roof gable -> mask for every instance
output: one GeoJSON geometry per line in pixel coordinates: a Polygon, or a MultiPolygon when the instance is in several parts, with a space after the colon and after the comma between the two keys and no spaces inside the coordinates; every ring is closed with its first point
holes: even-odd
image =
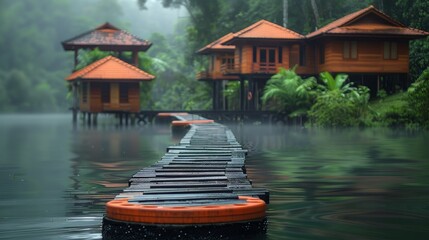
{"type": "Polygon", "coordinates": [[[413,38],[427,36],[429,33],[420,30],[409,28],[380,11],[372,5],[368,7],[345,16],[328,24],[325,26],[307,35],[306,38],[314,38],[322,35],[349,34],[358,34],[371,35],[378,34],[391,35],[404,36],[413,38]]]}
{"type": "Polygon", "coordinates": [[[261,20],[248,27],[234,34],[232,39],[226,42],[225,44],[232,44],[236,41],[242,39],[259,39],[282,40],[296,40],[305,38],[302,35],[281,26],[273,23],[266,20],[261,20]]]}
{"type": "MultiPolygon", "coordinates": [[[[82,48],[93,48],[97,47],[104,48],[108,47],[113,48],[118,48],[119,47],[124,50],[129,50],[134,49],[144,51],[148,49],[152,45],[149,41],[139,38],[106,22],[102,25],[94,29],[62,42],[64,50],[74,50],[82,48]]],[[[107,49],[112,50],[114,49],[107,49]]]]}
{"type": "Polygon", "coordinates": [[[76,79],[99,80],[124,80],[128,81],[131,80],[140,81],[153,80],[155,77],[152,75],[147,73],[140,69],[112,56],[108,56],[89,65],[84,68],[77,71],[73,73],[66,78],[67,81],[71,81],[76,79]]]}
{"type": "Polygon", "coordinates": [[[230,40],[234,37],[234,34],[232,33],[228,33],[228,34],[224,36],[209,44],[197,51],[197,53],[204,54],[206,54],[211,53],[216,51],[220,52],[229,51],[233,51],[235,48],[235,46],[231,46],[223,45],[223,43],[230,40]]]}

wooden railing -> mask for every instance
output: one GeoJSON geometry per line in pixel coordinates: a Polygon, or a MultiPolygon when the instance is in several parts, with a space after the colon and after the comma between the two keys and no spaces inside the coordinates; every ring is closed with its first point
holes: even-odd
{"type": "Polygon", "coordinates": [[[211,72],[207,71],[201,71],[196,74],[196,79],[199,80],[208,79],[212,78],[212,76],[211,72]]]}
{"type": "Polygon", "coordinates": [[[275,73],[277,72],[277,68],[275,63],[260,63],[258,64],[254,64],[253,67],[253,72],[260,73],[275,73]]]}
{"type": "Polygon", "coordinates": [[[239,64],[233,64],[229,63],[227,64],[222,64],[221,67],[221,72],[224,74],[230,74],[239,73],[241,72],[241,68],[239,64]]]}

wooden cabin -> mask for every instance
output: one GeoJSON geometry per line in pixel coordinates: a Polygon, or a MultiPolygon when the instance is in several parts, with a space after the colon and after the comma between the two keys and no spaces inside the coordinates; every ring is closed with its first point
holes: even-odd
{"type": "Polygon", "coordinates": [[[212,83],[212,88],[213,110],[225,110],[228,108],[227,99],[223,93],[226,89],[226,85],[227,81],[235,81],[239,80],[239,77],[234,75],[227,75],[226,73],[234,68],[234,56],[235,46],[229,46],[223,45],[224,42],[229,40],[233,37],[233,33],[229,33],[204,47],[197,51],[198,54],[204,55],[208,57],[207,69],[203,71],[197,73],[196,78],[201,81],[207,81],[212,83]]]}
{"type": "Polygon", "coordinates": [[[73,73],[66,78],[67,81],[72,82],[77,86],[79,108],[82,113],[114,113],[119,112],[132,113],[136,113],[140,111],[140,82],[153,80],[155,77],[115,57],[108,56],[91,64],[84,68],[73,73]]]}
{"type": "Polygon", "coordinates": [[[429,33],[421,30],[410,28],[398,22],[372,6],[366,8],[350,14],[331,23],[306,36],[307,47],[313,57],[307,68],[309,73],[315,75],[326,70],[332,73],[345,73],[349,74],[351,80],[359,84],[368,86],[374,94],[381,89],[391,91],[397,86],[404,88],[408,87],[409,83],[408,72],[409,74],[409,41],[424,37],[429,35],[429,33]]]}
{"type": "MultiPolygon", "coordinates": [[[[279,67],[289,68],[299,63],[296,49],[299,49],[300,43],[304,36],[278,25],[265,20],[261,20],[242,30],[236,33],[227,35],[222,38],[221,44],[231,47],[230,51],[234,50],[233,59],[229,60],[229,65],[213,64],[214,67],[208,70],[219,71],[216,67],[221,65],[220,72],[225,80],[232,77],[240,80],[240,110],[257,110],[261,108],[260,97],[266,82],[270,77],[277,72],[279,67]],[[248,86],[245,87],[244,81],[248,80],[248,86]]],[[[216,75],[215,71],[210,73],[216,75]]],[[[231,59],[231,54],[227,56],[231,59]]],[[[199,53],[202,53],[200,49],[199,53]]]]}
{"type": "Polygon", "coordinates": [[[301,35],[291,30],[265,20],[261,20],[250,26],[234,34],[232,38],[224,43],[226,45],[233,45],[236,47],[234,56],[235,64],[234,69],[227,72],[230,74],[237,74],[257,77],[258,74],[273,74],[277,72],[279,67],[284,67],[288,68],[298,63],[294,61],[296,58],[291,58],[290,54],[294,52],[291,49],[298,47],[304,36],[301,35]]]}
{"type": "Polygon", "coordinates": [[[139,38],[106,22],[102,25],[94,29],[62,42],[63,50],[70,51],[74,51],[74,67],[78,66],[78,54],[79,50],[92,50],[97,48],[103,51],[115,52],[120,58],[123,52],[131,52],[132,58],[131,63],[126,63],[119,59],[114,57],[107,57],[71,74],[66,80],[70,83],[73,95],[73,122],[77,122],[77,115],[79,111],[89,114],[89,119],[92,113],[127,113],[136,113],[140,111],[140,82],[155,79],[153,76],[139,69],[138,53],[141,51],[146,51],[153,45],[149,41],[139,38]]]}
{"type": "Polygon", "coordinates": [[[318,76],[319,72],[328,71],[334,74],[339,73],[349,73],[350,80],[360,85],[365,85],[369,87],[374,95],[378,90],[383,89],[389,92],[399,86],[405,89],[409,84],[409,41],[429,35],[427,32],[405,26],[373,7],[373,5],[345,16],[305,36],[265,20],[260,21],[230,36],[223,44],[235,47],[234,56],[234,67],[221,72],[225,75],[238,76],[241,82],[248,79],[249,85],[246,90],[243,83],[241,84],[241,110],[261,110],[260,97],[267,80],[278,71],[279,67],[290,68],[297,66],[297,73],[304,76],[318,76]]]}

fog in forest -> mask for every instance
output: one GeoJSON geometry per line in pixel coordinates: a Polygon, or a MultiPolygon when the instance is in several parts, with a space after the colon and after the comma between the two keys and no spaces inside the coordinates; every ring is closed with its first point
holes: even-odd
{"type": "Polygon", "coordinates": [[[137,0],[42,0],[35,1],[18,0],[1,0],[0,6],[0,50],[3,54],[0,58],[0,112],[65,112],[70,104],[70,97],[68,93],[68,88],[64,79],[73,69],[73,53],[63,51],[61,42],[79,35],[95,28],[106,22],[110,23],[142,39],[150,40],[154,34],[159,38],[171,39],[178,21],[186,21],[187,17],[186,11],[180,8],[164,8],[159,0],[147,0],[145,9],[140,9],[137,0]]]}
{"type": "MultiPolygon", "coordinates": [[[[146,0],[0,0],[0,101],[0,112],[66,112],[71,105],[71,89],[64,79],[74,70],[73,53],[64,51],[61,42],[77,36],[101,25],[107,21],[117,27],[127,31],[140,38],[148,40],[154,44],[148,51],[139,53],[140,64],[139,68],[155,76],[155,80],[141,85],[141,110],[207,110],[212,108],[212,85],[208,82],[196,81],[196,73],[208,70],[208,58],[194,53],[203,47],[228,33],[239,31],[262,19],[281,25],[287,19],[287,28],[304,35],[328,24],[334,20],[372,5],[406,26],[429,31],[428,10],[428,1],[418,0],[286,0],[146,0]],[[284,17],[284,2],[288,3],[287,17],[284,17]]],[[[429,48],[428,38],[412,42],[410,46],[410,75],[415,80],[429,64],[427,52],[429,48]]],[[[99,59],[101,53],[80,51],[78,59],[83,67],[99,59]]],[[[237,105],[236,97],[238,85],[228,81],[228,89],[232,91],[227,102],[237,105]]],[[[233,109],[238,106],[232,106],[228,109],[233,109]]]]}

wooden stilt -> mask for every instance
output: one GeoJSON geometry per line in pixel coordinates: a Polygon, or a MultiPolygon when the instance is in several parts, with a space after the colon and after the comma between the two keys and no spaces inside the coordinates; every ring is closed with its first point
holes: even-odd
{"type": "Polygon", "coordinates": [[[240,110],[243,111],[245,110],[245,94],[244,90],[245,92],[244,85],[244,79],[242,78],[240,78],[240,110]]]}

